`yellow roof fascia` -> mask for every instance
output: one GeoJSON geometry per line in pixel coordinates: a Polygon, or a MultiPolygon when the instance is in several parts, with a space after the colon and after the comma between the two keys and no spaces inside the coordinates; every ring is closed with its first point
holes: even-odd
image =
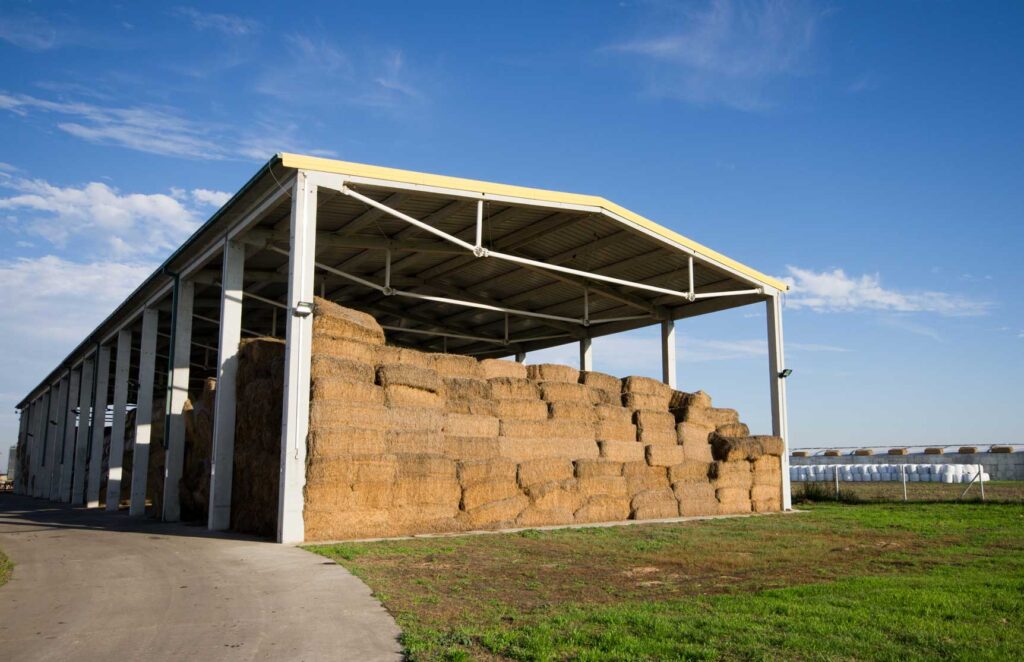
{"type": "Polygon", "coordinates": [[[440,175],[289,153],[279,153],[278,157],[284,167],[385,180],[414,185],[470,191],[486,194],[514,197],[545,202],[598,207],[623,218],[653,233],[780,291],[787,291],[789,287],[786,283],[762,273],[604,198],[596,196],[555,191],[440,175]]]}

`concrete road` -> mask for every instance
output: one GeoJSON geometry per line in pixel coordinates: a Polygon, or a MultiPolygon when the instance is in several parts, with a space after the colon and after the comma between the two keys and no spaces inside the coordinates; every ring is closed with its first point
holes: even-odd
{"type": "Polygon", "coordinates": [[[16,564],[12,580],[0,589],[0,660],[117,660],[401,660],[397,626],[361,581],[328,560],[300,549],[242,537],[208,534],[204,528],[129,519],[125,513],[112,514],[53,504],[42,500],[0,493],[0,547],[16,564]]]}

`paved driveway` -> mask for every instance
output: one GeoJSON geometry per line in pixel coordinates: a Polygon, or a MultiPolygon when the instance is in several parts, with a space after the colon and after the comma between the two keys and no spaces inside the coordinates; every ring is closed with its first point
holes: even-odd
{"type": "Polygon", "coordinates": [[[300,549],[241,537],[208,534],[203,528],[129,519],[125,513],[111,514],[58,505],[41,500],[0,494],[0,547],[16,564],[12,580],[0,589],[0,658],[14,660],[360,660],[400,660],[397,626],[364,584],[338,565],[300,549]]]}

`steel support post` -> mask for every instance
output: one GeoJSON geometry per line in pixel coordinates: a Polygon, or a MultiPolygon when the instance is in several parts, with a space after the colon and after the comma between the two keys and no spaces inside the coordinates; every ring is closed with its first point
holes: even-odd
{"type": "Polygon", "coordinates": [[[110,345],[101,345],[97,352],[95,387],[92,407],[93,415],[91,429],[91,444],[87,478],[86,505],[89,508],[99,507],[99,495],[101,484],[102,461],[105,431],[106,413],[107,408],[110,365],[110,345]]]}
{"type": "Polygon", "coordinates": [[[676,340],[675,325],[674,320],[663,320],[661,323],[661,345],[662,367],[662,381],[674,389],[677,388],[676,340]]]}
{"type": "Polygon", "coordinates": [[[69,375],[65,375],[59,382],[57,403],[53,407],[51,417],[54,423],[49,444],[50,448],[48,461],[49,465],[49,472],[48,499],[55,501],[59,499],[61,474],[63,457],[62,450],[69,392],[69,375]]]}
{"type": "Polygon", "coordinates": [[[185,441],[184,406],[187,400],[190,375],[191,340],[194,292],[194,283],[190,280],[180,279],[177,284],[174,300],[174,327],[172,331],[171,368],[168,384],[168,416],[165,424],[166,448],[165,474],[163,488],[163,520],[170,522],[180,521],[180,485],[183,469],[185,441]]]}
{"type": "Polygon", "coordinates": [[[79,401],[81,388],[81,368],[71,370],[69,377],[69,384],[68,397],[66,401],[65,422],[63,429],[63,438],[61,451],[62,459],[59,489],[59,501],[66,503],[70,502],[70,497],[73,473],[75,441],[77,429],[75,409],[79,401]]]}
{"type": "MultiPolygon", "coordinates": [[[[29,437],[29,426],[31,405],[19,410],[19,433],[16,453],[14,459],[16,465],[20,464],[19,458],[27,452],[27,448],[29,437]]],[[[20,466],[8,466],[8,473],[14,475],[14,488],[16,493],[20,494],[24,494],[24,478],[20,470],[20,466]]]]}
{"type": "Polygon", "coordinates": [[[83,505],[85,500],[85,476],[87,461],[87,455],[91,416],[91,404],[94,385],[94,357],[84,359],[82,366],[79,394],[79,412],[74,453],[71,496],[69,501],[74,505],[83,505]]]}
{"type": "Polygon", "coordinates": [[[781,458],[782,486],[782,510],[791,510],[792,506],[789,467],[788,425],[785,377],[781,374],[785,368],[781,300],[778,295],[773,295],[766,300],[771,398],[772,434],[783,439],[783,452],[781,458]]]}
{"type": "Polygon", "coordinates": [[[129,373],[130,373],[132,331],[128,327],[119,331],[117,337],[117,349],[115,357],[114,387],[113,394],[111,438],[108,465],[108,476],[105,509],[109,511],[115,511],[119,508],[122,480],[129,373]]]}
{"type": "Polygon", "coordinates": [[[139,371],[139,390],[137,398],[135,438],[133,456],[133,469],[130,502],[130,516],[141,517],[145,515],[148,470],[152,422],[153,391],[156,355],[156,347],[159,312],[155,309],[145,309],[142,314],[142,328],[139,371]]]}
{"type": "Polygon", "coordinates": [[[43,411],[44,407],[45,391],[44,394],[39,396],[33,404],[32,411],[32,423],[27,466],[28,466],[28,488],[26,493],[30,496],[36,496],[36,486],[39,462],[39,456],[41,445],[43,411]]]}
{"type": "Polygon", "coordinates": [[[236,400],[236,378],[241,330],[243,299],[243,283],[245,259],[245,245],[239,242],[227,240],[224,246],[218,350],[218,376],[215,394],[213,443],[210,484],[208,528],[212,530],[226,530],[230,527],[236,400]]]}
{"type": "Polygon", "coordinates": [[[580,370],[589,371],[593,371],[593,362],[592,339],[589,335],[579,341],[580,358],[579,365],[580,370]]]}
{"type": "Polygon", "coordinates": [[[309,420],[309,403],[314,280],[317,187],[301,169],[295,179],[290,228],[288,307],[286,326],[285,375],[283,405],[277,541],[286,543],[299,542],[304,539],[304,499],[306,444],[309,420]]]}

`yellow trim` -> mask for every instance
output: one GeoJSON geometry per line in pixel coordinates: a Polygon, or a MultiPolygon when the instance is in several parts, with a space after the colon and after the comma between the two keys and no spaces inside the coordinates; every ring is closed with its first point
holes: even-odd
{"type": "Polygon", "coordinates": [[[562,192],[439,175],[281,152],[278,156],[284,167],[311,170],[393,181],[406,184],[471,191],[486,194],[516,197],[538,201],[598,207],[623,218],[666,239],[686,247],[698,254],[731,268],[775,289],[785,291],[790,288],[787,284],[751,268],[606,199],[598,196],[562,192]]]}

